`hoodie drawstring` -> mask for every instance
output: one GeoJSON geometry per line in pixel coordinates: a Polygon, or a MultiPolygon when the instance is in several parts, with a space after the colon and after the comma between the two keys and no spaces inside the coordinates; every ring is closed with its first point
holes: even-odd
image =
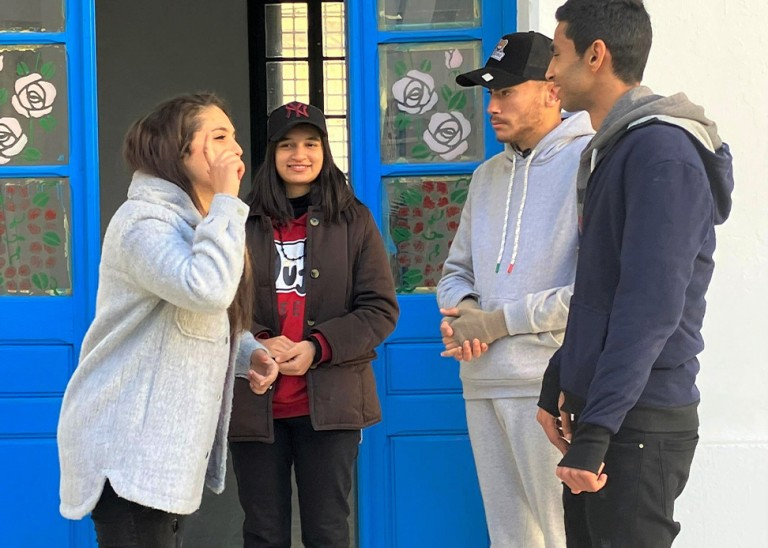
{"type": "MultiPolygon", "coordinates": [[[[523,192],[520,206],[517,213],[515,228],[515,235],[512,253],[507,271],[508,275],[513,271],[519,248],[519,242],[523,211],[526,205],[528,182],[530,167],[536,153],[534,148],[528,157],[525,170],[523,192]]],[[[510,202],[514,183],[514,179],[516,171],[516,161],[517,155],[513,155],[512,162],[512,168],[510,176],[504,216],[504,223],[502,231],[502,237],[499,250],[495,272],[499,272],[501,262],[506,242],[506,235],[508,226],[510,202]]]]}

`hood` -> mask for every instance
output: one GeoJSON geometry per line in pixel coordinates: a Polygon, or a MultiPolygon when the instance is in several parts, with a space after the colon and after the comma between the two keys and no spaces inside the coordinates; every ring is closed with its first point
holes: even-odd
{"type": "Polygon", "coordinates": [[[135,200],[158,205],[173,212],[185,220],[190,226],[195,227],[202,221],[202,216],[196,208],[188,195],[178,186],[168,181],[136,170],[133,176],[127,195],[129,200],[135,200]]]}
{"type": "MultiPolygon", "coordinates": [[[[555,128],[546,135],[542,139],[534,148],[532,165],[542,164],[552,159],[556,154],[560,150],[576,139],[585,136],[590,136],[594,134],[589,115],[587,112],[579,112],[571,115],[566,118],[555,128]]],[[[523,158],[522,154],[509,144],[505,144],[504,149],[504,153],[508,160],[512,161],[514,156],[517,156],[517,162],[523,158]]]]}
{"type": "Polygon", "coordinates": [[[732,158],[728,147],[719,136],[716,124],[705,116],[703,108],[690,102],[685,94],[680,93],[667,97],[654,94],[648,87],[639,86],[630,90],[619,99],[608,114],[592,140],[582,154],[577,181],[580,209],[589,177],[593,169],[627,131],[652,123],[664,123],[677,126],[685,130],[692,139],[706,169],[715,206],[715,224],[721,224],[728,217],[731,207],[731,194],[734,185],[732,169],[732,158]]]}

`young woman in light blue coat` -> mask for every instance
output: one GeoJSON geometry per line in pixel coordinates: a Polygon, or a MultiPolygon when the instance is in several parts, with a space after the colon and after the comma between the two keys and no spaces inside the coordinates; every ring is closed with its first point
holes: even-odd
{"type": "Polygon", "coordinates": [[[245,272],[245,223],[249,209],[237,196],[244,167],[234,128],[220,100],[211,94],[186,95],[165,102],[129,128],[124,145],[125,160],[135,172],[125,202],[111,220],[104,239],[95,319],[84,339],[79,363],[64,396],[58,431],[61,472],[61,514],[79,520],[91,511],[100,547],[166,548],[181,544],[183,517],[199,508],[204,484],[218,493],[224,488],[227,431],[235,366],[248,370],[251,390],[263,394],[276,379],[278,367],[248,331],[253,299],[249,272],[245,272]]]}

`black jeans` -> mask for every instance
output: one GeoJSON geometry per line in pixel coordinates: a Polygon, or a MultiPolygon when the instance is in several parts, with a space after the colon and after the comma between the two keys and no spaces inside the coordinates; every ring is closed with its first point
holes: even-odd
{"type": "Polygon", "coordinates": [[[230,446],[238,487],[239,500],[245,513],[243,532],[244,548],[287,548],[291,546],[291,466],[295,468],[301,522],[302,542],[306,548],[348,548],[350,544],[348,519],[350,512],[348,497],[351,490],[353,467],[358,454],[360,430],[314,431],[308,416],[274,420],[275,440],[273,444],[258,442],[231,442],[230,446]]]}
{"type": "Polygon", "coordinates": [[[686,485],[698,439],[697,431],[666,433],[654,433],[622,429],[613,437],[606,455],[604,471],[608,478],[605,487],[596,493],[571,494],[570,490],[564,485],[563,498],[567,544],[568,548],[662,548],[670,546],[680,530],[680,524],[673,519],[674,503],[686,485]]]}
{"type": "Polygon", "coordinates": [[[91,516],[95,526],[99,548],[181,548],[184,516],[169,513],[141,505],[119,497],[113,489],[107,480],[100,498],[91,516]]]}

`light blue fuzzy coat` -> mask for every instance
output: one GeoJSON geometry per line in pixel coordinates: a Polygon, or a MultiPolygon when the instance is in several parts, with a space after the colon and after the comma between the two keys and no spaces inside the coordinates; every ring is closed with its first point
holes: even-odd
{"type": "Polygon", "coordinates": [[[95,318],[83,341],[79,364],[65,392],[58,428],[58,442],[61,471],[61,515],[77,520],[94,509],[107,477],[118,495],[140,504],[173,513],[188,514],[199,508],[204,484],[217,493],[224,488],[227,437],[235,361],[243,368],[253,350],[263,347],[248,333],[230,342],[227,309],[235,295],[244,266],[245,222],[249,208],[236,197],[218,194],[213,199],[207,216],[203,219],[186,194],[175,184],[137,172],[130,186],[127,199],[110,222],[103,245],[95,318]]]}

